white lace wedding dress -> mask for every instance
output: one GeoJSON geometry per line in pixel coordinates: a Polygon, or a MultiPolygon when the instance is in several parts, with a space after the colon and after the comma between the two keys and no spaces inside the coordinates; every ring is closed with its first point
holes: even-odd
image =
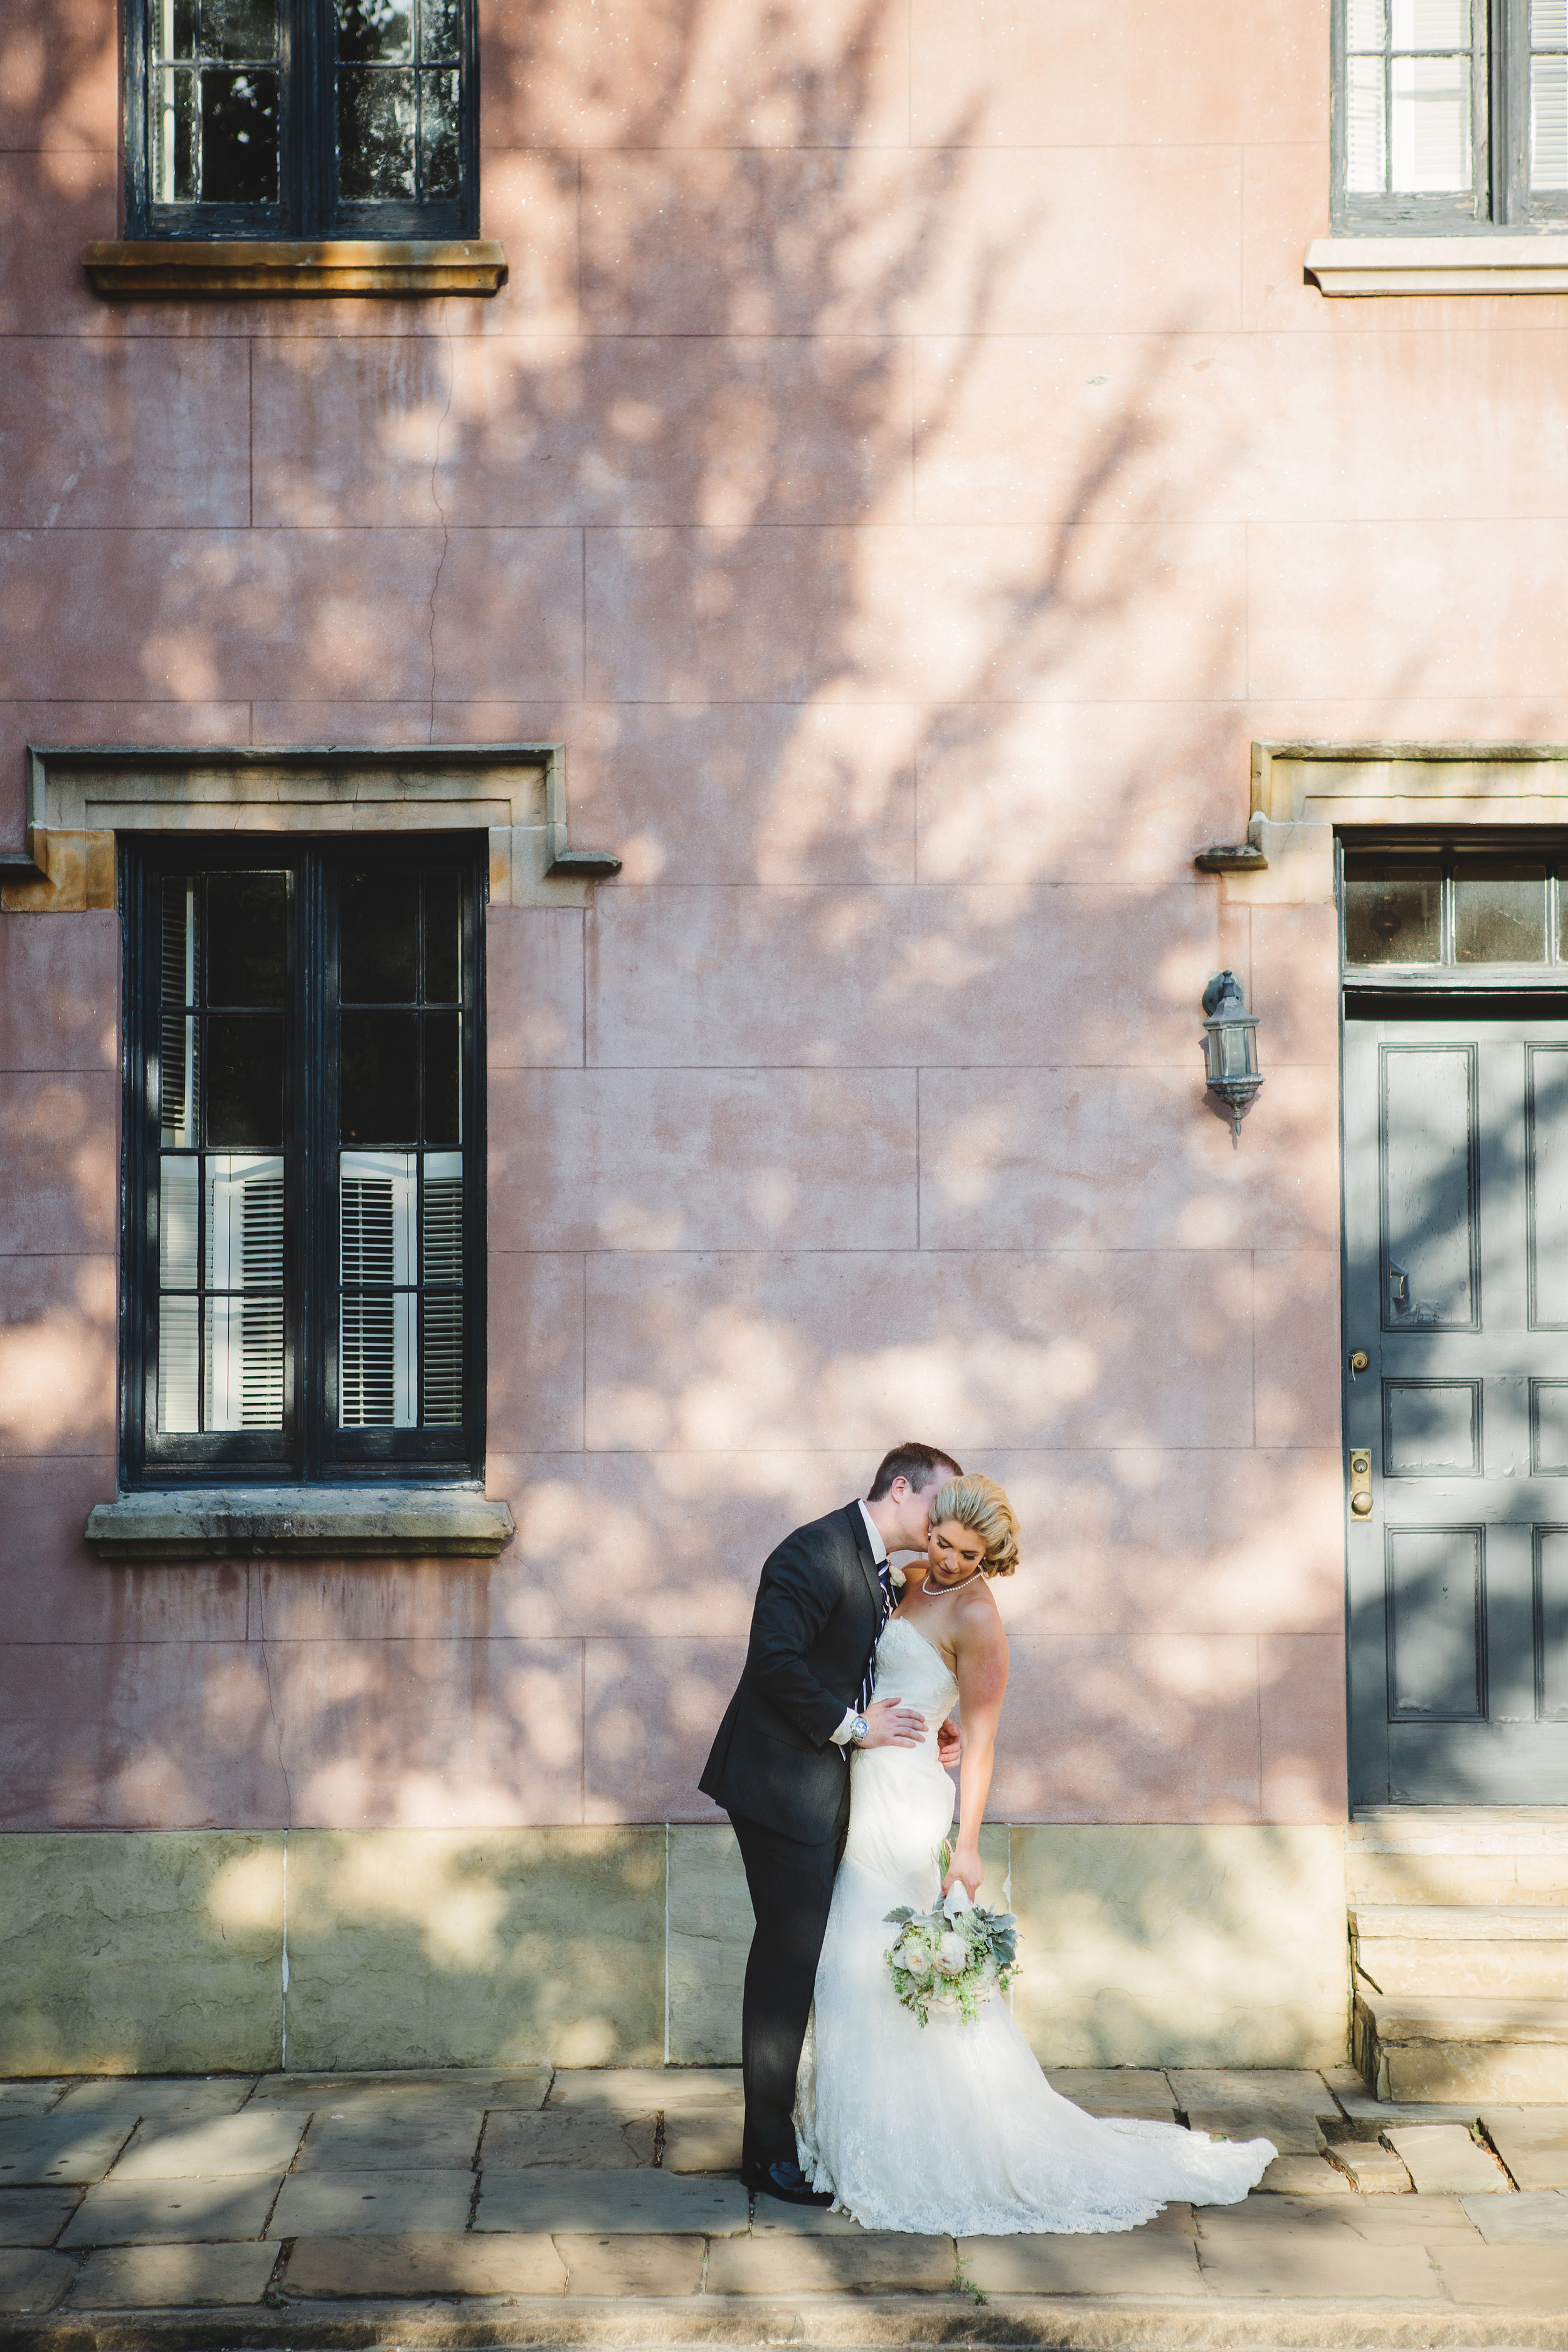
{"type": "Polygon", "coordinates": [[[884,1915],[901,1904],[926,1910],[940,1892],[935,1851],[952,1825],[953,1784],[936,1759],[936,1729],[957,1700],[957,1686],[942,1655],[904,1619],[889,1620],[877,1650],[877,1687],[922,1712],[929,1729],[922,1748],[863,1749],[853,1754],[851,1820],[816,1981],[815,2006],[798,2077],[795,2117],[800,2163],[809,2178],[868,2228],[953,2235],[1114,2231],[1145,2223],[1170,2200],[1224,2204],[1242,2200],[1276,2152],[1267,2139],[1226,2143],[1168,2123],[1090,2117],[1051,2089],[1000,1993],[971,2022],[942,2015],[924,2027],[898,2002],[883,1955],[894,1934],[884,1915]]]}

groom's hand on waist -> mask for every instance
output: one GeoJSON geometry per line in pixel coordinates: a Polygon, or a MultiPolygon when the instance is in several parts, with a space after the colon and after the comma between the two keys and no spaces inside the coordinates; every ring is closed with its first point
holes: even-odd
{"type": "Polygon", "coordinates": [[[866,1748],[889,1746],[917,1747],[922,1744],[926,1734],[925,1717],[916,1709],[904,1705],[900,1697],[873,1700],[866,1711],[867,1733],[858,1745],[866,1748]]]}

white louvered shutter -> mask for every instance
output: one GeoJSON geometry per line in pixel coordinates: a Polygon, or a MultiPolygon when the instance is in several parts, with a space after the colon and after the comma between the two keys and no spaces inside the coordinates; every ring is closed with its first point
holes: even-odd
{"type": "Polygon", "coordinates": [[[416,1154],[387,1152],[344,1152],[341,1160],[341,1331],[340,1419],[342,1426],[417,1426],[416,1325],[416,1154]]]}

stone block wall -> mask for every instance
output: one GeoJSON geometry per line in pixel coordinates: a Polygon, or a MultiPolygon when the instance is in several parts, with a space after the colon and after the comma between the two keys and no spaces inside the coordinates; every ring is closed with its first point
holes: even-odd
{"type": "MultiPolygon", "coordinates": [[[[729,1828],[673,1824],[604,1830],[197,1832],[13,1836],[0,1843],[0,2074],[365,2069],[533,2063],[681,2065],[739,2062],[741,1984],[752,1916],[729,1828]]],[[[1344,2058],[1348,1990],[1342,1839],[1330,1829],[1007,1829],[984,1832],[989,1895],[1017,1908],[1025,1963],[1014,2005],[1035,2050],[1046,2063],[1333,2063],[1344,2058]]]]}
{"type": "Polygon", "coordinates": [[[759,1561],[789,1526],[854,1496],[887,1444],[916,1433],[1003,1478],[1022,1512],[1025,1569],[1004,1593],[1014,1675],[993,1805],[1037,1954],[1018,2001],[1055,2057],[1331,2055],[1342,1948],[1330,1929],[1344,1778],[1335,916],[1194,872],[1194,850],[1246,834],[1253,741],[1568,740],[1553,406],[1568,299],[1324,302],[1301,272],[1329,212],[1329,26],[1325,0],[1151,0],[1127,12],[1073,0],[483,0],[482,225],[510,265],[496,299],[105,303],[83,278],[82,247],[117,228],[120,29],[113,0],[7,0],[0,56],[0,847],[22,846],[25,744],[563,743],[573,839],[621,854],[616,879],[489,910],[489,1483],[520,1528],[500,1559],[102,1567],[80,1531],[116,1482],[120,931],[101,884],[0,911],[0,1888],[23,1954],[7,2012],[16,2063],[274,2063],[288,1839],[291,2063],[366,2063],[381,2015],[355,1986],[396,1983],[385,2031],[409,2051],[717,2054],[732,2031],[738,1908],[696,1772],[739,1664],[759,1561]],[[1198,998],[1222,965],[1245,980],[1268,1079],[1237,1150],[1202,1097],[1198,998]],[[597,1904],[621,1925],[614,2002],[593,1974],[597,1904]]]}

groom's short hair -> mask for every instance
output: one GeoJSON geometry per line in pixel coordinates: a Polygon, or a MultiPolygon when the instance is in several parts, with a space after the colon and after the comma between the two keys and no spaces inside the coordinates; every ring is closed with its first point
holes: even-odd
{"type": "Polygon", "coordinates": [[[947,1452],[910,1440],[897,1446],[888,1453],[878,1468],[868,1495],[868,1502],[886,1498],[896,1478],[904,1477],[917,1494],[943,1475],[963,1476],[962,1468],[947,1452]]]}

